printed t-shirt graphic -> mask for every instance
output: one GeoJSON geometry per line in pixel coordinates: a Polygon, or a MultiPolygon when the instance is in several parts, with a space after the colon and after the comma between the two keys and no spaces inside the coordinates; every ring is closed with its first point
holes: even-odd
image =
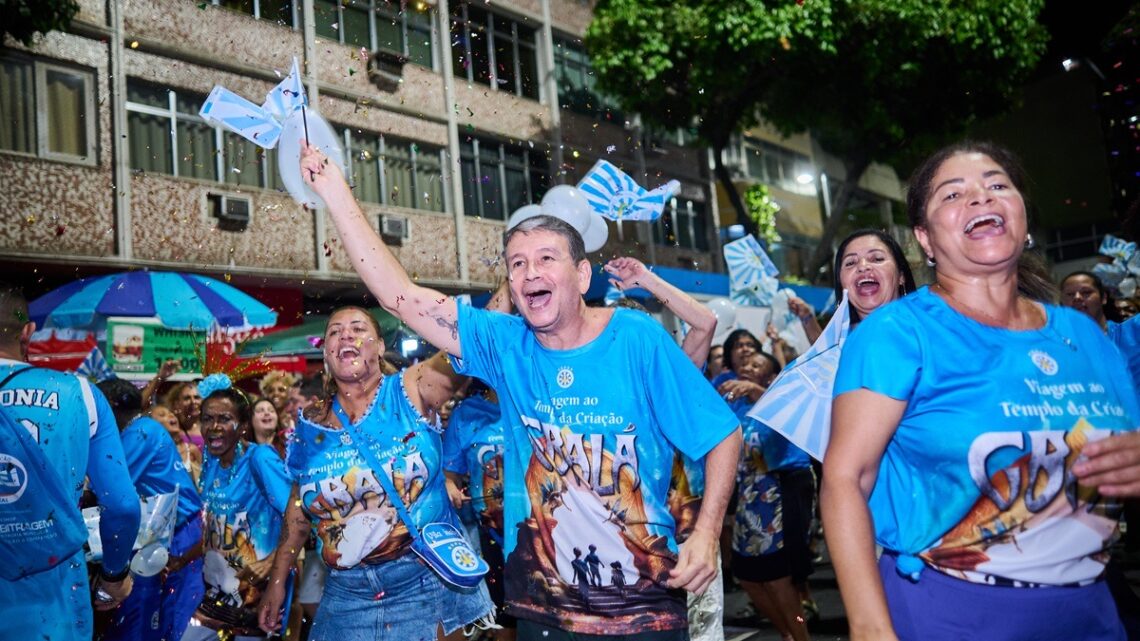
{"type": "Polygon", "coordinates": [[[575,632],[610,635],[687,627],[685,594],[664,587],[676,560],[675,524],[667,505],[675,449],[698,460],[735,429],[737,420],[661,326],[647,315],[618,308],[598,338],[579,348],[556,351],[543,348],[521,318],[460,306],[458,315],[462,358],[454,360],[458,371],[481,378],[498,391],[507,435],[504,550],[507,554],[505,579],[509,614],[575,632]],[[602,574],[600,586],[583,587],[575,579],[574,557],[588,554],[592,544],[602,565],[613,570],[602,574]]]}
{"type": "Polygon", "coordinates": [[[448,427],[443,436],[443,465],[445,470],[467,476],[469,480],[468,492],[474,512],[479,515],[481,526],[486,529],[501,543],[503,528],[503,453],[504,431],[500,421],[499,405],[481,397],[471,397],[464,400],[455,408],[448,422],[448,427]]]}
{"type": "Polygon", "coordinates": [[[201,479],[202,498],[206,514],[204,573],[208,598],[212,597],[224,605],[256,610],[261,594],[261,588],[237,579],[240,569],[251,563],[265,559],[276,549],[291,488],[283,463],[272,447],[267,445],[239,444],[230,469],[221,468],[219,459],[207,454],[201,479]]]}
{"type": "Polygon", "coordinates": [[[766,456],[767,442],[775,435],[770,429],[745,415],[752,404],[738,401],[733,404],[734,412],[743,417],[742,422],[743,451],[737,472],[737,500],[732,539],[733,550],[738,554],[753,557],[775,552],[783,547],[782,506],[778,482],[766,456]]]}
{"type": "MultiPolygon", "coordinates": [[[[113,412],[103,395],[86,381],[70,374],[33,367],[18,374],[0,392],[0,406],[25,427],[42,449],[44,458],[52,464],[63,485],[71,490],[77,506],[86,476],[90,477],[91,487],[98,489],[100,505],[128,502],[137,505],[138,500],[130,481],[113,412]]],[[[0,580],[0,621],[4,621],[4,633],[14,638],[49,638],[53,641],[90,641],[93,624],[87,575],[81,549],[72,560],[45,571],[14,581],[0,580]]],[[[104,559],[110,567],[121,568],[128,561],[138,526],[137,518],[113,531],[110,519],[101,523],[101,536],[105,542],[104,559]]],[[[0,466],[0,502],[7,494],[21,491],[22,475],[12,474],[0,466]]],[[[26,363],[0,358],[0,380],[15,370],[28,367],[26,363]]],[[[27,555],[37,555],[37,549],[28,549],[27,555]]],[[[6,527],[24,526],[5,523],[6,527]]]]}
{"type": "Polygon", "coordinates": [[[1069,309],[1046,305],[1047,322],[1040,331],[1012,331],[985,326],[959,314],[925,288],[874,313],[851,334],[841,360],[834,394],[865,388],[908,403],[907,410],[885,452],[870,503],[880,545],[904,555],[899,564],[918,569],[910,559],[916,556],[939,570],[972,581],[1061,585],[1094,580],[1102,573],[1107,545],[1115,538],[1120,505],[1079,484],[1070,469],[1086,443],[1137,427],[1136,395],[1119,353],[1089,318],[1069,309]]]}
{"type": "MultiPolygon", "coordinates": [[[[409,551],[411,539],[372,469],[359,454],[357,444],[346,438],[343,430],[332,430],[300,417],[286,459],[289,472],[298,487],[302,509],[316,522],[322,557],[329,568],[347,569],[363,563],[372,564],[397,558],[409,551]]],[[[356,423],[364,434],[370,437],[372,449],[414,520],[420,526],[436,520],[459,525],[447,498],[441,466],[441,441],[436,427],[423,418],[407,399],[401,373],[384,378],[368,411],[356,423]]]]}

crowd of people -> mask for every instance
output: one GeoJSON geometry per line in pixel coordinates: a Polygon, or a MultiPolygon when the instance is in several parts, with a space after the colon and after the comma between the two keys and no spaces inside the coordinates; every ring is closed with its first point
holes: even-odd
{"type": "MultiPolygon", "coordinates": [[[[177,366],[165,365],[143,389],[114,377],[98,384],[24,365],[32,325],[18,289],[0,287],[0,378],[0,406],[34,435],[69,492],[100,506],[103,557],[86,572],[81,549],[37,572],[0,580],[0,612],[15,622],[11,638],[208,640],[237,638],[434,640],[479,634],[501,641],[623,636],[645,641],[723,640],[724,586],[737,584],[785,639],[806,640],[818,610],[808,584],[825,537],[853,639],[1126,639],[1131,594],[1113,583],[1110,553],[1127,500],[1140,496],[1139,324],[1135,302],[1119,297],[1092,272],[1074,272],[1055,285],[1031,256],[1023,174],[1010,152],[990,144],[964,143],[940,150],[917,169],[908,184],[907,214],[929,267],[929,286],[920,287],[897,239],[879,230],[856,230],[838,245],[833,266],[835,294],[849,325],[834,379],[814,382],[832,391],[830,442],[820,462],[749,413],[798,356],[772,327],[738,328],[714,346],[718,320],[709,309],[632,258],[614,258],[604,268],[618,289],[643,288],[686,324],[681,344],[631,298],[609,307],[585,304],[591,271],[578,230],[557,217],[541,215],[517,223],[504,237],[505,281],[482,310],[413,281],[364,217],[338,167],[307,146],[301,160],[305,180],[322,199],[359,276],[381,305],[440,351],[402,369],[391,365],[381,328],[367,310],[347,306],[331,313],[323,337],[323,372],[302,379],[274,371],[246,391],[222,373],[171,385],[177,366]],[[177,493],[177,519],[165,569],[155,576],[133,576],[129,568],[139,497],[177,493]],[[484,560],[483,581],[463,581],[484,560]],[[20,616],[29,601],[48,615],[20,616]]],[[[793,295],[788,303],[809,343],[821,336],[827,319],[793,295]]]]}

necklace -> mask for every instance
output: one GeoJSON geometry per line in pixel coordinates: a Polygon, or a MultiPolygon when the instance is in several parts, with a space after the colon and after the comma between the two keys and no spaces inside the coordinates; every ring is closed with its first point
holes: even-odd
{"type": "MultiPolygon", "coordinates": [[[[975,315],[980,316],[988,320],[990,325],[1004,329],[1014,329],[1009,322],[1004,322],[989,314],[984,311],[969,305],[956,298],[952,293],[939,282],[937,282],[932,286],[945,294],[951,300],[961,307],[975,315]]],[[[1025,328],[1028,329],[1042,329],[1041,328],[1025,328]]],[[[1017,300],[1020,301],[1020,295],[1017,300]]],[[[1035,312],[1037,307],[1034,307],[1035,312]]]]}
{"type": "MultiPolygon", "coordinates": [[[[942,291],[949,298],[962,307],[977,315],[981,316],[991,321],[994,326],[1006,329],[1010,329],[1006,323],[1003,323],[991,315],[964,303],[958,299],[948,290],[937,281],[932,288],[936,288],[942,291]]],[[[1050,336],[1044,331],[1048,328],[1055,338],[1068,347],[1071,351],[1077,351],[1077,347],[1072,340],[1062,335],[1053,328],[1049,326],[1048,322],[1043,322],[1041,326],[1034,329],[1046,337],[1050,336]]]]}

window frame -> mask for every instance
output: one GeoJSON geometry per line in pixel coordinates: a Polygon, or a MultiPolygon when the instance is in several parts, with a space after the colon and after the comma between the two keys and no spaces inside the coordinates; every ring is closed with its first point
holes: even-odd
{"type": "MultiPolygon", "coordinates": [[[[251,15],[254,19],[272,21],[276,24],[276,19],[264,18],[261,14],[261,0],[250,0],[253,4],[253,13],[248,13],[238,9],[227,7],[222,4],[222,0],[210,0],[211,4],[226,10],[243,15],[251,15]]],[[[289,0],[290,7],[291,23],[288,25],[282,25],[294,30],[298,30],[301,17],[297,0],[289,0]]]]}
{"type": "Polygon", "coordinates": [[[31,152],[12,149],[0,149],[0,153],[94,167],[98,164],[98,124],[99,114],[97,110],[95,69],[58,62],[12,52],[3,52],[3,58],[16,65],[31,67],[30,97],[33,103],[35,132],[31,152]],[[84,93],[82,122],[77,125],[82,128],[86,141],[85,155],[78,155],[50,150],[49,113],[49,103],[47,85],[47,74],[52,71],[68,75],[81,81],[84,93]]]}
{"type": "MultiPolygon", "coordinates": [[[[535,96],[524,94],[520,49],[528,50],[534,56],[534,68],[541,70],[539,28],[529,26],[510,16],[481,8],[476,8],[487,16],[482,25],[489,71],[486,83],[475,77],[475,64],[471,62],[465,66],[453,65],[453,74],[457,77],[466,79],[468,83],[488,84],[492,90],[508,92],[499,81],[498,66],[496,56],[496,44],[500,36],[510,39],[510,45],[513,58],[513,87],[508,91],[518,97],[541,102],[544,97],[543,83],[538,79],[532,79],[535,96]],[[520,27],[531,31],[531,40],[524,42],[519,34],[520,27]],[[501,27],[496,20],[507,23],[501,27]]],[[[473,61],[472,50],[470,3],[461,1],[453,5],[453,14],[448,16],[448,24],[458,29],[463,43],[463,55],[466,60],[473,61]]]]}
{"type": "Polygon", "coordinates": [[[450,211],[446,179],[445,148],[410,139],[340,126],[340,134],[343,147],[346,151],[346,175],[351,179],[353,175],[355,164],[360,162],[352,151],[354,136],[368,139],[376,144],[377,156],[369,161],[377,164],[381,203],[365,199],[367,203],[411,211],[438,214],[446,214],[450,211]],[[389,159],[394,157],[388,153],[389,137],[393,144],[407,144],[410,158],[398,160],[410,160],[412,167],[411,179],[412,183],[413,203],[420,203],[418,196],[421,190],[421,169],[420,158],[434,158],[442,187],[439,210],[403,205],[391,202],[391,195],[388,175],[386,170],[389,159]],[[422,149],[426,144],[429,150],[422,149]]]}
{"type": "Polygon", "coordinates": [[[653,223],[653,240],[657,245],[682,249],[697,252],[707,252],[711,251],[707,236],[708,228],[707,221],[703,228],[704,233],[698,234],[699,227],[696,223],[705,213],[707,204],[687,198],[672,197],[667,203],[661,217],[653,223]],[[680,227],[682,223],[689,242],[681,244],[682,235],[680,227]],[[668,238],[669,231],[665,226],[667,220],[672,229],[672,242],[668,238]],[[684,203],[684,208],[679,207],[680,203],[684,203]]]}
{"type": "MultiPolygon", "coordinates": [[[[536,159],[542,158],[526,146],[513,144],[491,139],[468,136],[466,140],[460,139],[460,161],[469,160],[473,162],[474,170],[474,200],[478,208],[477,212],[468,211],[464,205],[464,216],[475,217],[487,220],[507,221],[512,212],[507,186],[507,174],[508,164],[512,170],[522,169],[527,193],[524,199],[531,203],[538,201],[534,180],[542,175],[549,177],[549,167],[544,174],[536,164],[536,159]],[[500,204],[500,216],[493,217],[486,215],[486,200],[483,196],[484,185],[480,177],[484,174],[483,163],[492,161],[484,156],[484,146],[495,146],[494,160],[499,187],[497,198],[500,204]],[[521,164],[507,157],[508,147],[523,153],[524,160],[521,164]]],[[[462,183],[465,197],[467,185],[462,183]]]]}
{"type": "MultiPolygon", "coordinates": [[[[412,9],[393,11],[389,2],[368,0],[366,10],[363,6],[352,8],[356,10],[364,9],[368,18],[369,39],[368,48],[371,53],[378,50],[379,31],[377,25],[377,19],[390,19],[397,22],[400,30],[401,50],[395,52],[404,57],[408,63],[425,66],[423,62],[413,59],[410,53],[408,34],[410,29],[408,14],[412,9]]],[[[438,72],[439,64],[440,48],[433,22],[436,10],[434,5],[424,12],[428,17],[428,32],[430,51],[430,59],[425,67],[438,72]]],[[[315,30],[316,37],[337,42],[342,45],[355,46],[346,44],[344,36],[344,13],[347,8],[340,0],[335,1],[336,10],[337,38],[331,38],[315,30]]],[[[422,30],[411,28],[418,34],[422,30]]]]}
{"type": "MultiPolygon", "coordinates": [[[[139,113],[166,119],[170,150],[171,172],[133,168],[133,163],[130,171],[215,183],[231,190],[259,189],[274,192],[283,191],[279,178],[270,178],[276,175],[277,168],[275,160],[276,149],[265,149],[259,155],[258,164],[260,173],[257,186],[227,180],[229,173],[227,167],[238,165],[226,151],[226,135],[232,135],[243,141],[247,139],[213,124],[197,115],[178,111],[179,89],[132,77],[127,81],[147,86],[166,92],[166,107],[162,108],[129,100],[125,101],[128,123],[132,113],[139,113]],[[213,160],[214,178],[181,175],[179,164],[178,125],[181,121],[208,125],[212,131],[215,152],[213,160]]],[[[189,94],[202,95],[193,91],[183,90],[181,94],[184,99],[189,94]]]]}

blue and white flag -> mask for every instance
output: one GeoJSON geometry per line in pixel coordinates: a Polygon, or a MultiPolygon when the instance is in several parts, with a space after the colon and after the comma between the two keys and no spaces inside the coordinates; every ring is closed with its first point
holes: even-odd
{"type": "Polygon", "coordinates": [[[106,361],[104,356],[99,348],[95,346],[79,366],[76,371],[77,374],[85,377],[97,383],[107,380],[116,376],[113,370],[106,361]]]}
{"type": "Polygon", "coordinates": [[[733,291],[749,289],[766,276],[774,279],[778,276],[779,271],[755,238],[751,234],[726,244],[723,251],[730,278],[730,287],[733,291]]]}
{"type": "Polygon", "coordinates": [[[1132,258],[1136,252],[1137,246],[1135,242],[1128,242],[1107,233],[1102,241],[1098,253],[1123,261],[1127,261],[1132,258]]]}
{"type": "Polygon", "coordinates": [[[822,461],[829,441],[832,394],[842,347],[850,328],[849,307],[846,292],[830,322],[812,346],[783,370],[747,415],[774,430],[816,459],[822,461]]]}
{"type": "Polygon", "coordinates": [[[309,104],[301,80],[298,62],[294,57],[292,68],[287,77],[267,94],[264,102],[259,106],[219,85],[215,86],[200,110],[199,115],[208,122],[221,126],[266,149],[275,148],[281,135],[284,121],[297,110],[309,104]]]}
{"type": "Polygon", "coordinates": [[[577,186],[595,212],[605,218],[617,221],[627,220],[642,221],[654,221],[660,217],[667,202],[680,191],[680,183],[674,179],[650,192],[639,185],[629,176],[608,161],[600,159],[582,179],[577,186]]]}

